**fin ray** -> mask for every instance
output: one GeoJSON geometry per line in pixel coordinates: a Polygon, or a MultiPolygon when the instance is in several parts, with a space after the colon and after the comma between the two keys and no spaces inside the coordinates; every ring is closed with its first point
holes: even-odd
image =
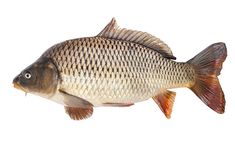
{"type": "Polygon", "coordinates": [[[80,120],[88,118],[92,116],[93,112],[93,107],[82,108],[70,107],[65,107],[65,112],[69,115],[71,119],[76,120],[80,120]]]}
{"type": "Polygon", "coordinates": [[[190,60],[187,63],[191,64],[194,68],[196,75],[195,73],[195,78],[196,78],[195,82],[190,88],[206,105],[216,112],[221,114],[224,113],[225,107],[225,101],[224,94],[217,77],[219,75],[222,68],[222,64],[226,58],[227,54],[227,52],[226,47],[224,43],[215,43],[208,47],[200,53],[190,60]]]}
{"type": "Polygon", "coordinates": [[[164,91],[153,97],[152,97],[153,99],[158,105],[161,110],[169,120],[170,116],[171,117],[172,110],[174,101],[176,94],[177,93],[167,90],[164,91]]]}
{"type": "Polygon", "coordinates": [[[114,17],[109,24],[96,36],[98,36],[113,39],[115,39],[133,42],[147,47],[156,51],[163,55],[163,57],[171,59],[176,59],[176,57],[174,57],[171,50],[168,46],[167,44],[166,44],[158,38],[155,37],[148,33],[144,32],[131,30],[124,28],[119,28],[115,19],[114,17]]]}
{"type": "Polygon", "coordinates": [[[72,107],[75,107],[86,108],[90,106],[93,106],[91,103],[86,100],[70,94],[60,89],[59,91],[62,96],[63,96],[65,105],[72,107]]]}

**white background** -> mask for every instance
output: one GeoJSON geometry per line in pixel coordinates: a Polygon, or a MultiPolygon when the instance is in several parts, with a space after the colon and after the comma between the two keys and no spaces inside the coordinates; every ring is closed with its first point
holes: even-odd
{"type": "Polygon", "coordinates": [[[235,156],[235,111],[234,78],[235,58],[234,21],[235,11],[233,2],[224,0],[218,1],[187,1],[169,1],[165,0],[161,1],[131,1],[123,0],[114,1],[108,0],[58,1],[9,0],[0,2],[0,84],[0,94],[1,98],[0,109],[0,157],[17,156],[31,157],[54,156],[60,157],[67,156],[80,156],[84,157],[91,156],[113,157],[128,156],[148,157],[183,156],[214,156],[235,156]],[[171,119],[167,120],[152,99],[127,108],[95,108],[93,116],[87,120],[79,121],[73,121],[65,114],[62,106],[51,101],[29,94],[25,98],[24,93],[12,87],[12,80],[18,73],[35,60],[49,47],[56,43],[67,39],[95,35],[110,21],[112,17],[116,17],[117,21],[121,27],[129,28],[148,32],[164,40],[171,48],[178,61],[186,61],[191,58],[212,43],[221,41],[227,43],[228,55],[219,78],[226,97],[226,112],[222,115],[217,114],[204,105],[189,89],[176,89],[177,94],[171,119]]]}

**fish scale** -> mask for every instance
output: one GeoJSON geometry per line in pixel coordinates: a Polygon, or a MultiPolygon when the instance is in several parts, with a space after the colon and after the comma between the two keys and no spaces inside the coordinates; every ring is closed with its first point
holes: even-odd
{"type": "Polygon", "coordinates": [[[47,51],[43,56],[52,58],[61,74],[61,80],[60,88],[65,89],[70,93],[72,93],[77,96],[85,99],[94,104],[99,105],[110,102],[121,103],[127,103],[145,100],[155,95],[163,89],[179,87],[180,86],[186,86],[194,81],[192,76],[193,70],[187,63],[177,63],[164,57],[152,50],[141,45],[112,39],[108,39],[100,37],[91,37],[89,38],[82,38],[66,41],[65,43],[56,45],[47,51]],[[187,74],[185,69],[189,69],[187,74]]]}
{"type": "Polygon", "coordinates": [[[130,106],[137,102],[143,101],[152,98],[164,113],[167,118],[170,118],[176,93],[167,89],[182,87],[186,87],[190,89],[209,107],[218,113],[224,113],[225,107],[225,98],[217,76],[219,75],[222,68],[222,64],[227,56],[227,49],[223,42],[212,44],[187,62],[176,62],[171,50],[164,42],[148,33],[118,27],[115,19],[112,19],[110,23],[95,37],[88,37],[69,40],[55,45],[50,48],[35,62],[20,73],[13,81],[15,87],[22,90],[27,93],[29,92],[49,99],[57,102],[65,106],[65,111],[73,120],[78,120],[90,117],[93,112],[93,107],[98,106],[120,106],[118,107],[130,106]]]}

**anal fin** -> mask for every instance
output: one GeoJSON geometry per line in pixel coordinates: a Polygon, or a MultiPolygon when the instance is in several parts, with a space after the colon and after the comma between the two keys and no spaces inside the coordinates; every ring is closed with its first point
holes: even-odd
{"type": "Polygon", "coordinates": [[[67,113],[70,117],[71,119],[76,120],[80,120],[88,118],[92,115],[93,111],[93,107],[82,108],[70,107],[65,107],[66,114],[67,113]]]}
{"type": "Polygon", "coordinates": [[[167,90],[164,91],[153,97],[152,97],[153,99],[158,105],[162,111],[168,119],[171,117],[171,114],[173,106],[174,101],[176,94],[177,93],[167,90]]]}

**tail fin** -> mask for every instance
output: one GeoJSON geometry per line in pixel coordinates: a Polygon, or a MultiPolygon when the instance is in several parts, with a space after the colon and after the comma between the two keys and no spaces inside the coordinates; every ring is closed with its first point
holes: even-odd
{"type": "Polygon", "coordinates": [[[213,110],[220,114],[224,113],[225,107],[225,100],[223,92],[218,79],[217,76],[219,75],[222,68],[222,64],[226,58],[227,54],[227,52],[226,47],[224,43],[215,43],[208,47],[193,58],[186,63],[192,64],[195,70],[195,75],[196,80],[194,85],[190,88],[205,104],[213,110]]]}

